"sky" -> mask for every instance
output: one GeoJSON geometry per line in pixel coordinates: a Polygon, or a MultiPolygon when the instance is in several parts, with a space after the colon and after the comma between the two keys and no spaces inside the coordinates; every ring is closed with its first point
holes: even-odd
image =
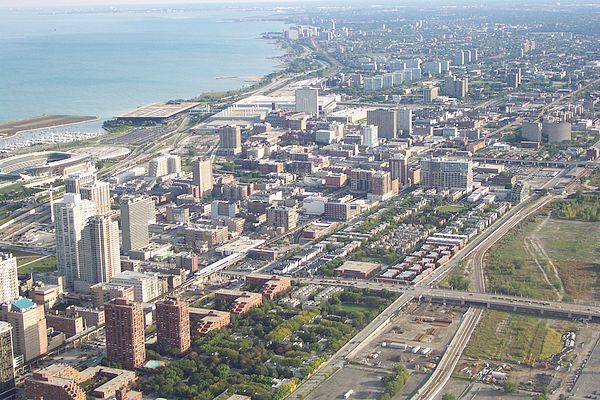
{"type": "Polygon", "coordinates": [[[45,7],[66,6],[84,6],[88,5],[92,6],[101,5],[134,5],[157,4],[171,5],[192,4],[229,3],[256,3],[261,2],[280,3],[286,3],[294,0],[291,0],[207,0],[0,0],[0,8],[13,8],[45,7]]]}

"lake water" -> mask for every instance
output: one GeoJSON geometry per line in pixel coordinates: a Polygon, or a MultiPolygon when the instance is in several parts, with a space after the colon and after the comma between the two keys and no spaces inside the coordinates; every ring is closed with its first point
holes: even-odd
{"type": "Polygon", "coordinates": [[[186,99],[207,91],[218,91],[238,88],[252,80],[274,71],[278,62],[273,58],[283,53],[274,43],[259,38],[263,32],[284,30],[284,23],[276,21],[239,21],[239,19],[261,15],[265,12],[205,6],[178,10],[157,9],[149,10],[53,10],[19,11],[0,10],[0,122],[44,114],[65,114],[94,115],[104,119],[145,104],[182,98],[186,99]]]}

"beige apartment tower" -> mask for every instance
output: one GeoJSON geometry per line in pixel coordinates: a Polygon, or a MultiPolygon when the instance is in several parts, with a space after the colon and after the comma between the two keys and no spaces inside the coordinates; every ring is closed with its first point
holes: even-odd
{"type": "Polygon", "coordinates": [[[95,204],[96,208],[96,215],[105,215],[111,211],[110,186],[107,182],[97,181],[91,184],[85,185],[80,187],[80,194],[82,199],[91,201],[95,204]]]}
{"type": "Polygon", "coordinates": [[[7,322],[13,326],[12,336],[15,356],[23,356],[24,361],[27,362],[37,357],[46,353],[48,349],[48,345],[46,329],[47,329],[44,305],[39,305],[26,298],[20,298],[4,304],[0,307],[0,321],[7,322]]]}
{"type": "Polygon", "coordinates": [[[84,228],[83,240],[84,242],[84,261],[81,278],[91,286],[97,283],[107,282],[116,274],[121,273],[120,256],[119,230],[117,221],[113,221],[110,216],[96,216],[89,219],[84,228]]]}
{"type": "Polygon", "coordinates": [[[192,165],[193,181],[194,186],[198,187],[199,192],[201,198],[208,196],[212,193],[213,185],[213,178],[212,163],[210,158],[200,159],[200,158],[193,161],[192,165]]]}
{"type": "Polygon", "coordinates": [[[228,155],[235,155],[241,153],[242,149],[241,136],[241,130],[239,126],[223,126],[218,129],[218,134],[220,139],[219,150],[221,154],[228,155]]]}
{"type": "Polygon", "coordinates": [[[56,247],[57,267],[59,274],[65,278],[65,286],[68,288],[74,288],[75,281],[80,280],[81,276],[81,269],[83,262],[83,229],[88,218],[94,216],[96,212],[96,206],[94,202],[87,200],[82,200],[79,194],[67,193],[62,201],[54,203],[53,207],[56,247]]]}
{"type": "Polygon", "coordinates": [[[378,109],[376,110],[371,110],[367,111],[367,125],[374,125],[378,127],[378,137],[383,138],[389,140],[396,138],[398,129],[397,127],[398,125],[397,114],[396,110],[378,109]]]}
{"type": "Polygon", "coordinates": [[[9,253],[0,253],[0,304],[13,300],[19,297],[19,283],[17,269],[17,262],[15,257],[9,253]]]}
{"type": "Polygon", "coordinates": [[[141,197],[126,197],[122,198],[120,203],[121,215],[122,245],[122,249],[125,254],[133,250],[139,250],[149,244],[149,229],[148,227],[149,221],[152,217],[151,212],[154,208],[154,203],[151,198],[141,197]]]}

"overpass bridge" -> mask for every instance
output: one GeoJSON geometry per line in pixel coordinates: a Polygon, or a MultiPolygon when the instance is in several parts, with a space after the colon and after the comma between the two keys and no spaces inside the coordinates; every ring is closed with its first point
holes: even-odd
{"type": "Polygon", "coordinates": [[[509,164],[527,166],[549,167],[558,168],[580,167],[584,167],[588,166],[589,161],[562,161],[540,160],[528,160],[505,158],[496,158],[476,157],[472,157],[473,161],[481,162],[488,164],[509,164]]]}
{"type": "MultiPolygon", "coordinates": [[[[332,278],[308,278],[293,278],[294,282],[299,283],[378,290],[383,290],[410,295],[416,301],[428,301],[434,303],[467,307],[480,307],[504,311],[534,314],[546,317],[583,320],[600,324],[600,307],[595,305],[570,303],[542,300],[513,296],[508,296],[489,293],[478,293],[416,286],[382,283],[369,281],[332,278]]],[[[224,271],[223,275],[230,277],[244,278],[247,272],[224,271]]]]}
{"type": "Polygon", "coordinates": [[[576,319],[592,322],[600,323],[600,307],[591,305],[578,304],[539,300],[519,297],[498,295],[489,293],[475,293],[438,289],[431,289],[425,288],[415,290],[415,299],[419,301],[429,301],[436,303],[469,307],[471,306],[489,308],[503,311],[536,314],[547,317],[556,318],[576,319]]]}

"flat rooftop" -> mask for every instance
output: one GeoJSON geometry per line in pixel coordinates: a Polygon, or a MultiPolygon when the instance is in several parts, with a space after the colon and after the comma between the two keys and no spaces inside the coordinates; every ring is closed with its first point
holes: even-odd
{"type": "Polygon", "coordinates": [[[246,236],[241,236],[235,240],[216,248],[216,252],[222,254],[227,255],[235,253],[246,252],[251,249],[255,248],[264,243],[266,241],[263,239],[252,239],[246,236]]]}
{"type": "MultiPolygon", "coordinates": [[[[239,108],[247,108],[252,107],[270,109],[273,103],[277,104],[282,110],[293,110],[295,107],[295,97],[294,93],[289,95],[279,96],[255,95],[239,100],[234,104],[239,108]]],[[[336,96],[328,95],[319,95],[318,102],[319,106],[326,110],[334,107],[336,103],[336,96]]]]}
{"type": "Polygon", "coordinates": [[[222,318],[227,316],[230,314],[229,312],[212,309],[202,308],[190,307],[189,309],[190,317],[195,318],[193,317],[200,318],[205,318],[210,317],[209,320],[222,318]]]}
{"type": "Polygon", "coordinates": [[[137,118],[141,119],[154,118],[161,118],[166,119],[186,111],[199,105],[199,103],[193,102],[181,102],[177,103],[155,103],[140,107],[136,109],[117,116],[117,118],[133,119],[137,118]]]}
{"type": "Polygon", "coordinates": [[[368,274],[375,270],[381,265],[377,263],[364,262],[354,261],[347,261],[341,266],[337,268],[336,267],[336,271],[345,272],[351,272],[364,273],[368,274]]]}

